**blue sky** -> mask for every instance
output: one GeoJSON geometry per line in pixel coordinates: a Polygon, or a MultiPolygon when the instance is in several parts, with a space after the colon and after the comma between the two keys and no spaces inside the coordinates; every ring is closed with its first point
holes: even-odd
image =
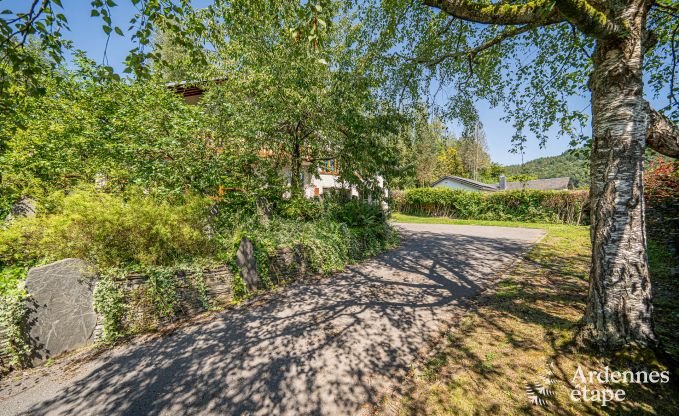
{"type": "MultiPolygon", "coordinates": [[[[104,62],[105,58],[108,64],[120,72],[124,67],[123,62],[128,52],[133,46],[128,36],[122,37],[112,34],[105,56],[106,36],[101,28],[102,24],[100,18],[90,17],[90,0],[62,0],[71,30],[65,34],[65,38],[73,41],[74,48],[85,50],[90,57],[98,62],[104,62]]],[[[510,153],[511,146],[510,139],[514,132],[511,125],[500,120],[504,115],[502,108],[490,108],[489,103],[479,102],[477,106],[480,114],[480,118],[485,128],[489,150],[492,160],[504,165],[521,163],[521,155],[510,153]]],[[[529,139],[524,157],[525,162],[540,157],[558,155],[569,148],[569,141],[566,137],[559,138],[553,135],[544,148],[540,148],[536,139],[529,135],[529,139]]],[[[111,10],[114,24],[120,26],[124,32],[127,27],[127,23],[136,11],[129,0],[117,0],[119,5],[111,10]]],[[[25,10],[29,5],[27,0],[0,0],[0,7],[15,10],[25,10]]],[[[569,102],[576,108],[585,108],[588,104],[590,98],[573,97],[569,102]]],[[[208,5],[211,0],[198,0],[193,3],[198,7],[208,5]]],[[[453,124],[448,127],[459,136],[460,127],[453,124]]],[[[590,135],[590,127],[582,133],[590,135]]]]}

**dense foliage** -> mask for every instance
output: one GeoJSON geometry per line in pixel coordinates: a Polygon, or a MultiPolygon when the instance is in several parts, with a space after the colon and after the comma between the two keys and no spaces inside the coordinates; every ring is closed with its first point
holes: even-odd
{"type": "Polygon", "coordinates": [[[181,314],[179,292],[188,282],[178,276],[189,271],[194,278],[188,283],[198,294],[203,294],[204,309],[212,307],[204,297],[205,284],[200,275],[202,268],[218,264],[231,266],[236,277],[232,285],[236,301],[252,295],[245,287],[233,260],[241,238],[246,235],[254,244],[259,273],[268,288],[274,284],[269,275],[269,259],[283,248],[291,248],[300,255],[309,272],[326,274],[343,269],[346,265],[382,251],[396,243],[397,233],[386,223],[386,216],[379,204],[351,201],[292,199],[273,205],[268,217],[262,217],[253,209],[240,210],[244,206],[190,194],[170,199],[140,192],[110,193],[90,187],[56,192],[43,200],[35,217],[14,219],[0,231],[0,327],[7,336],[5,345],[0,346],[0,356],[8,354],[13,366],[21,365],[28,350],[21,323],[25,312],[23,284],[28,267],[68,257],[83,258],[95,266],[100,278],[95,290],[95,308],[104,317],[102,339],[111,342],[125,335],[155,328],[159,323],[174,319],[181,314]],[[119,278],[133,272],[148,276],[148,283],[128,296],[123,294],[119,278]],[[143,318],[136,317],[140,307],[145,311],[143,318]]]}
{"type": "Polygon", "coordinates": [[[207,42],[212,47],[207,53],[209,64],[192,77],[203,80],[212,80],[199,84],[206,92],[199,105],[204,108],[206,125],[216,148],[239,159],[231,168],[232,176],[242,176],[241,184],[227,183],[227,187],[260,188],[282,187],[296,195],[301,194],[310,173],[331,159],[338,168],[339,179],[358,188],[363,193],[378,193],[377,174],[389,180],[396,162],[394,135],[404,118],[390,103],[379,99],[377,92],[381,82],[361,48],[364,42],[356,37],[355,15],[335,1],[323,6],[290,1],[285,3],[284,13],[279,13],[283,5],[277,2],[215,3],[210,10],[215,22],[195,41],[195,49],[207,42]]]}
{"type": "Polygon", "coordinates": [[[97,182],[101,186],[118,192],[130,186],[142,186],[161,194],[180,194],[188,190],[215,195],[220,183],[221,173],[234,163],[232,156],[218,153],[204,136],[200,109],[185,104],[180,96],[165,88],[153,83],[111,81],[99,82],[98,69],[92,62],[82,58],[76,71],[61,70],[61,78],[45,77],[43,81],[48,94],[43,97],[25,97],[22,117],[15,117],[12,124],[6,123],[0,130],[5,147],[4,152],[0,153],[3,192],[40,198],[56,190],[97,182]]]}
{"type": "Polygon", "coordinates": [[[15,219],[0,231],[0,266],[3,266],[2,288],[8,290],[25,275],[26,267],[72,257],[84,259],[100,269],[142,270],[147,267],[168,267],[204,261],[230,261],[235,251],[232,242],[235,236],[250,234],[255,240],[268,241],[264,244],[270,251],[292,244],[301,244],[313,252],[324,252],[315,256],[312,263],[318,265],[318,271],[341,269],[346,263],[381,250],[392,237],[386,222],[386,216],[380,205],[354,201],[339,203],[331,201],[291,200],[274,208],[271,219],[264,221],[257,214],[242,213],[236,217],[230,210],[229,204],[198,196],[186,195],[171,201],[140,193],[112,194],[89,188],[83,188],[65,195],[59,191],[46,199],[37,216],[15,219]]]}
{"type": "MultiPolygon", "coordinates": [[[[23,198],[36,202],[38,215],[4,222],[0,228],[0,293],[7,298],[0,307],[0,327],[11,329],[13,346],[5,346],[17,358],[23,353],[20,332],[22,285],[29,267],[68,257],[79,257],[95,265],[103,282],[95,295],[98,311],[105,316],[104,336],[111,341],[124,333],[120,329],[128,299],[121,297],[112,276],[136,271],[149,276],[149,289],[136,301],[149,303],[156,319],[173,318],[178,287],[176,271],[215,263],[231,265],[240,237],[248,235],[254,243],[262,277],[266,278],[268,257],[282,247],[295,245],[313,272],[328,273],[387,247],[395,237],[379,204],[382,193],[377,175],[388,181],[398,174],[397,134],[409,110],[398,111],[378,94],[381,81],[356,34],[353,14],[335,2],[304,4],[294,1],[217,3],[200,13],[185,2],[162,1],[140,7],[140,19],[150,19],[162,29],[150,52],[133,51],[129,68],[145,77],[121,79],[77,51],[68,67],[61,62],[60,49],[46,55],[41,47],[50,42],[49,31],[26,29],[35,39],[18,45],[5,16],[0,19],[0,36],[12,35],[11,50],[1,50],[17,59],[16,68],[0,64],[0,103],[12,110],[0,113],[0,214],[3,220],[13,203],[23,198]],[[375,202],[303,200],[301,192],[322,164],[333,159],[341,181],[375,202]],[[182,85],[178,75],[195,81],[205,92],[198,105],[188,105],[169,81],[182,85]],[[173,3],[181,8],[164,10],[173,3]]],[[[110,21],[109,2],[93,2],[93,8],[105,20],[107,31],[118,32],[110,21]]],[[[53,10],[42,9],[36,23],[55,18],[53,10]]],[[[240,298],[249,295],[238,278],[234,290],[240,298]]],[[[145,24],[140,40],[150,41],[150,24],[145,24]]]]}
{"type": "Polygon", "coordinates": [[[587,192],[522,190],[486,193],[445,188],[418,188],[393,193],[394,208],[404,213],[425,215],[446,216],[453,218],[506,221],[518,221],[575,224],[587,224],[587,213],[585,209],[587,198],[587,192]]]}

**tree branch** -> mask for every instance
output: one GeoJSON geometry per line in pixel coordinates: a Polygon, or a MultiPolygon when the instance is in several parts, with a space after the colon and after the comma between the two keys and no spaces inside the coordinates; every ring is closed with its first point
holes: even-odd
{"type": "Polygon", "coordinates": [[[679,127],[666,117],[657,111],[653,110],[649,106],[647,110],[650,118],[646,138],[646,145],[657,152],[670,157],[679,158],[679,127]]]}
{"type": "Polygon", "coordinates": [[[679,13],[679,7],[668,4],[658,3],[660,2],[656,1],[651,6],[659,9],[675,17],[675,13],[679,13]]]}
{"type": "Polygon", "coordinates": [[[585,0],[555,0],[556,7],[563,16],[570,22],[587,35],[602,39],[612,39],[621,38],[625,36],[627,32],[626,28],[608,19],[604,13],[595,8],[585,0]]]}
{"type": "Polygon", "coordinates": [[[466,56],[472,61],[478,54],[498,44],[507,39],[529,31],[539,26],[535,24],[532,24],[508,29],[502,32],[497,36],[471,49],[443,54],[434,58],[409,58],[401,56],[402,58],[410,60],[417,64],[423,64],[429,66],[434,66],[439,64],[445,60],[453,58],[457,58],[466,56]]]}
{"type": "Polygon", "coordinates": [[[13,32],[9,31],[7,36],[0,44],[0,49],[11,43],[13,38],[20,35],[21,39],[18,43],[18,47],[23,47],[26,41],[32,27],[35,22],[45,11],[48,5],[48,0],[43,0],[41,5],[36,12],[37,5],[42,0],[33,0],[29,12],[25,14],[17,13],[17,17],[8,23],[8,25],[23,19],[24,23],[18,26],[17,30],[13,32]]]}
{"type": "Polygon", "coordinates": [[[539,26],[540,25],[534,24],[526,25],[509,29],[502,32],[496,37],[487,41],[482,44],[477,46],[470,50],[466,51],[466,55],[469,55],[472,59],[479,53],[496,45],[509,38],[511,38],[527,32],[539,26]]]}
{"type": "Polygon", "coordinates": [[[461,19],[472,22],[486,24],[513,25],[555,23],[560,22],[565,20],[554,6],[554,0],[534,0],[524,4],[509,4],[505,3],[495,4],[488,4],[478,3],[472,0],[422,0],[423,4],[437,8],[448,14],[461,19]]]}
{"type": "Polygon", "coordinates": [[[426,5],[437,8],[455,17],[472,22],[487,24],[510,25],[541,25],[560,22],[567,20],[576,26],[587,35],[602,39],[620,38],[625,36],[627,29],[619,24],[608,19],[606,15],[594,7],[586,0],[533,0],[523,4],[508,4],[503,2],[494,4],[488,4],[478,3],[473,0],[421,0],[426,5]]]}

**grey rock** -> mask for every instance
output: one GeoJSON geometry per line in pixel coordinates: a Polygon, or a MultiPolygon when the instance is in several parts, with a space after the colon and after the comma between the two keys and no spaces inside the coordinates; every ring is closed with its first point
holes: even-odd
{"type": "Polygon", "coordinates": [[[5,221],[12,221],[13,219],[25,217],[35,217],[36,213],[36,207],[37,205],[36,201],[29,197],[24,196],[11,207],[10,212],[5,219],[5,221]]]}
{"type": "Polygon", "coordinates": [[[87,263],[79,259],[66,259],[51,264],[30,269],[26,281],[26,289],[29,295],[29,314],[27,319],[29,342],[33,347],[31,360],[34,365],[38,364],[49,358],[94,342],[94,333],[97,322],[97,316],[93,307],[93,292],[95,277],[87,263]]]}
{"type": "Polygon", "coordinates": [[[240,269],[243,280],[248,290],[252,290],[261,286],[261,281],[258,274],[257,265],[257,261],[254,252],[254,246],[250,240],[244,236],[240,243],[236,256],[236,264],[240,269]]]}
{"type": "Polygon", "coordinates": [[[272,209],[271,205],[265,197],[257,197],[256,202],[257,214],[259,218],[263,224],[267,224],[270,220],[272,215],[272,209]]]}

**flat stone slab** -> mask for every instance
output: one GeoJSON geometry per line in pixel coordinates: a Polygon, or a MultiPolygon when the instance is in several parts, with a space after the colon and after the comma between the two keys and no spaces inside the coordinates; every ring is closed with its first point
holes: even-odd
{"type": "Polygon", "coordinates": [[[29,329],[29,343],[35,348],[31,359],[34,365],[65,352],[90,344],[94,339],[93,335],[97,320],[93,305],[94,276],[87,263],[79,259],[66,259],[51,264],[30,269],[26,281],[26,289],[29,295],[29,316],[27,322],[29,329]]]}

